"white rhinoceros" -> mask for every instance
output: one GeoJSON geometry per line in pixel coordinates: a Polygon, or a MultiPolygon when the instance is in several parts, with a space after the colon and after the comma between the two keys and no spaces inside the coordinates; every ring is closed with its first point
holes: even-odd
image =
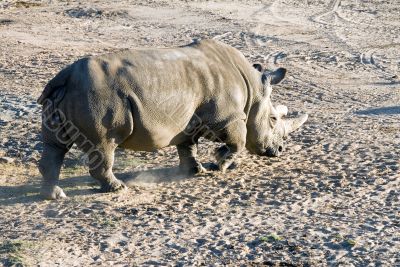
{"type": "Polygon", "coordinates": [[[114,158],[114,151],[117,146],[133,150],[150,151],[172,145],[177,147],[182,170],[196,172],[204,170],[200,163],[196,161],[197,145],[200,136],[226,144],[217,151],[218,166],[221,171],[225,171],[233,162],[235,156],[246,148],[251,152],[263,156],[278,156],[283,148],[283,142],[290,132],[300,127],[307,119],[307,114],[294,119],[284,119],[288,109],[284,106],[273,107],[270,98],[272,90],[271,85],[279,83],[285,77],[286,69],[280,68],[272,72],[263,71],[259,64],[251,65],[238,50],[215,40],[201,40],[182,47],[155,49],[138,49],[81,59],[63,69],[48,83],[38,101],[43,107],[42,137],[45,147],[38,167],[44,179],[42,190],[43,197],[54,199],[66,197],[63,190],[57,186],[61,166],[66,152],[74,143],[88,154],[90,175],[100,182],[102,191],[115,191],[125,188],[124,184],[114,176],[112,169],[114,158]]]}

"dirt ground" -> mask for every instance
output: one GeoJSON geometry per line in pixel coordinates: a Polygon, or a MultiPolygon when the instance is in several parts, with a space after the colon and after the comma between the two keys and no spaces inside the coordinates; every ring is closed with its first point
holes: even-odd
{"type": "MultiPolygon", "coordinates": [[[[7,266],[17,265],[64,266],[206,265],[327,266],[400,266],[400,160],[400,6],[396,0],[335,0],[217,1],[155,1],[151,0],[119,1],[7,1],[0,1],[0,264],[7,266]],[[61,186],[70,198],[60,201],[44,201],[39,196],[40,177],[36,166],[42,147],[40,140],[40,107],[35,102],[47,82],[63,67],[81,57],[139,47],[167,47],[187,44],[196,38],[214,38],[238,48],[252,62],[259,62],[272,69],[281,66],[288,68],[288,78],[280,85],[275,87],[273,102],[287,105],[290,112],[307,112],[310,116],[308,122],[288,140],[285,153],[279,158],[264,158],[244,153],[239,167],[224,174],[213,172],[193,177],[176,176],[178,157],[175,148],[167,148],[153,153],[118,151],[115,168],[117,176],[128,181],[131,188],[123,194],[101,194],[96,191],[97,186],[88,175],[79,151],[73,150],[68,155],[62,174],[61,186]]],[[[201,162],[212,162],[209,151],[215,145],[204,141],[201,146],[201,162]]]]}

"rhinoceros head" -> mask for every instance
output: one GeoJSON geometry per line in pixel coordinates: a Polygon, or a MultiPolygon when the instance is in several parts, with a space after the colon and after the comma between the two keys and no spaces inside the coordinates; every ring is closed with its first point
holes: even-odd
{"type": "Polygon", "coordinates": [[[272,86],[281,82],[285,76],[286,72],[286,69],[280,68],[272,72],[264,71],[259,64],[255,64],[254,67],[261,72],[262,92],[261,96],[254,103],[250,111],[247,128],[248,132],[246,144],[247,149],[252,153],[264,156],[275,157],[280,155],[284,148],[284,142],[287,138],[289,133],[294,131],[300,127],[308,118],[307,113],[296,118],[286,119],[285,116],[287,115],[288,111],[287,107],[282,105],[273,106],[271,100],[272,86]]]}

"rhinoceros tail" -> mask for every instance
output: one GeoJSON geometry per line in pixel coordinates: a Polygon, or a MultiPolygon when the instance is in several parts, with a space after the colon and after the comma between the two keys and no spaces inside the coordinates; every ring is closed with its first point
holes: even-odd
{"type": "Polygon", "coordinates": [[[68,79],[71,74],[72,65],[70,65],[63,69],[51,80],[48,83],[45,87],[41,95],[38,99],[37,102],[42,105],[44,104],[45,100],[51,96],[56,90],[65,85],[68,79]]]}

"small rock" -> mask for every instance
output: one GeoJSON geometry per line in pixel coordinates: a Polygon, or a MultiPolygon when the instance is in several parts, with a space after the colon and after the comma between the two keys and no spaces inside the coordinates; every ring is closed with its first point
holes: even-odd
{"type": "Polygon", "coordinates": [[[14,161],[14,159],[9,157],[0,157],[0,163],[7,163],[5,164],[13,163],[14,161]]]}
{"type": "Polygon", "coordinates": [[[105,258],[101,255],[98,255],[92,258],[94,261],[103,261],[104,259],[105,258]]]}
{"type": "Polygon", "coordinates": [[[112,252],[118,254],[122,254],[122,250],[120,248],[116,248],[112,250],[112,252]]]}
{"type": "Polygon", "coordinates": [[[81,212],[84,214],[89,214],[93,212],[93,210],[88,208],[84,208],[84,210],[83,208],[81,212]]]}

